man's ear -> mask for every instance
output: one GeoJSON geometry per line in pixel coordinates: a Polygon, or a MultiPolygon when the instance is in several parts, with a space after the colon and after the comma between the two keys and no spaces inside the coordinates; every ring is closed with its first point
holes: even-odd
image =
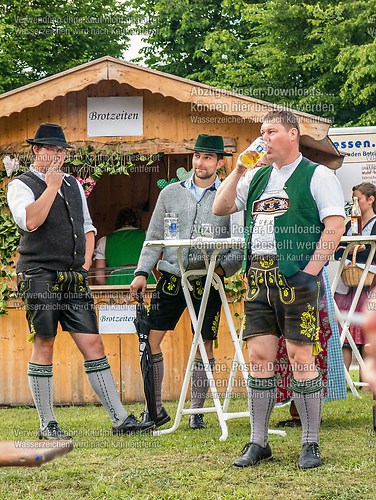
{"type": "Polygon", "coordinates": [[[225,161],[222,157],[222,159],[219,159],[217,162],[217,169],[221,168],[223,165],[224,167],[225,161]]]}
{"type": "Polygon", "coordinates": [[[293,140],[298,140],[299,134],[298,129],[296,128],[291,128],[289,131],[290,138],[293,140]]]}

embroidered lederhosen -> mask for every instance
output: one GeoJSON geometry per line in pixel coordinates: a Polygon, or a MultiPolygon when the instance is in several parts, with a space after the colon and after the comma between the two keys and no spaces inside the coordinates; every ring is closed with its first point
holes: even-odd
{"type": "Polygon", "coordinates": [[[279,336],[283,333],[286,339],[306,343],[314,344],[314,354],[318,354],[320,350],[319,339],[319,303],[321,295],[321,276],[313,276],[301,271],[288,278],[280,273],[276,257],[271,256],[257,257],[252,259],[248,275],[248,285],[244,307],[246,315],[246,323],[244,339],[255,335],[272,334],[279,336]]]}
{"type": "Polygon", "coordinates": [[[260,268],[251,266],[248,275],[248,287],[246,297],[247,300],[252,301],[259,295],[261,286],[264,285],[267,287],[273,284],[277,287],[280,301],[285,304],[292,304],[295,300],[295,288],[292,288],[288,285],[286,277],[279,272],[277,261],[275,256],[267,256],[259,260],[258,261],[260,268]]]}
{"type": "Polygon", "coordinates": [[[29,340],[33,341],[36,335],[47,338],[56,336],[58,323],[62,325],[63,330],[75,333],[98,333],[98,327],[93,298],[88,284],[87,271],[82,268],[76,271],[53,271],[41,268],[34,268],[27,271],[18,273],[18,291],[25,304],[27,318],[30,330],[29,340]]]}
{"type": "Polygon", "coordinates": [[[55,281],[47,285],[50,291],[55,293],[62,292],[65,290],[69,290],[70,292],[75,294],[84,293],[91,297],[91,292],[82,273],[74,271],[57,271],[57,277],[55,281]]]}
{"type": "MultiPolygon", "coordinates": [[[[173,330],[186,307],[186,303],[181,284],[181,278],[171,274],[163,272],[161,277],[153,294],[149,312],[150,329],[161,330],[173,330]]],[[[219,327],[221,303],[219,292],[212,287],[209,296],[201,334],[204,340],[216,340],[219,327]]],[[[205,284],[205,277],[198,277],[191,281],[192,289],[191,293],[193,305],[197,315],[200,306],[205,284]]]]}

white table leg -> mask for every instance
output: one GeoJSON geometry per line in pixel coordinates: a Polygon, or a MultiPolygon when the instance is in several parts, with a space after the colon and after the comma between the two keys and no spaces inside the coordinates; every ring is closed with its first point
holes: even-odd
{"type": "MultiPolygon", "coordinates": [[[[194,330],[194,334],[176,414],[172,427],[165,429],[154,431],[152,435],[160,435],[172,433],[180,426],[182,415],[201,414],[216,412],[222,433],[219,440],[224,441],[228,436],[228,429],[226,421],[233,418],[249,417],[249,411],[239,412],[227,412],[236,369],[240,367],[246,384],[248,379],[248,373],[241,348],[241,340],[239,341],[228,304],[224,288],[221,279],[214,272],[216,261],[220,248],[214,249],[210,258],[210,262],[206,261],[207,270],[196,270],[184,271],[181,255],[182,248],[178,248],[178,260],[182,275],[182,283],[183,291],[194,330]],[[209,363],[204,343],[201,335],[201,331],[209,295],[212,286],[218,289],[234,347],[235,353],[231,371],[229,385],[226,392],[225,401],[226,406],[222,407],[216,387],[215,382],[209,363]],[[199,349],[209,383],[209,386],[215,407],[210,407],[194,409],[184,409],[185,401],[191,376],[192,367],[198,347],[199,349]],[[206,281],[197,318],[190,293],[192,287],[188,279],[191,275],[200,276],[206,276],[206,281]]],[[[285,431],[270,430],[268,432],[285,436],[285,431]]]]}
{"type": "MultiPolygon", "coordinates": [[[[232,318],[223,286],[219,288],[224,308],[224,310],[229,327],[235,351],[227,389],[223,406],[223,410],[226,420],[233,418],[244,417],[250,417],[249,411],[241,412],[228,412],[229,404],[230,403],[233,385],[236,369],[239,368],[243,376],[246,386],[248,382],[248,369],[244,359],[243,353],[241,347],[242,347],[243,329],[243,320],[239,336],[237,336],[235,327],[232,318]]],[[[286,432],[281,430],[268,429],[268,433],[282,436],[286,436],[286,432]]],[[[213,279],[217,279],[216,274],[213,279]]]]}
{"type": "MultiPolygon", "coordinates": [[[[343,346],[346,337],[349,344],[359,364],[360,368],[364,369],[365,365],[357,347],[349,331],[349,327],[352,321],[353,316],[361,295],[367,275],[370,266],[374,257],[376,248],[376,245],[374,241],[370,242],[371,248],[360,280],[358,285],[352,302],[345,321],[342,318],[336,303],[334,301],[336,316],[342,328],[341,337],[341,345],[343,346]]],[[[347,246],[342,257],[339,267],[332,285],[332,291],[333,297],[341,274],[345,264],[345,261],[349,253],[350,249],[354,247],[357,243],[349,243],[347,246]]],[[[354,385],[360,385],[353,382],[347,369],[344,366],[346,380],[351,391],[354,396],[361,399],[361,397],[354,385]]]]}
{"type": "MultiPolygon", "coordinates": [[[[230,404],[232,391],[235,378],[236,371],[239,365],[239,361],[237,356],[237,352],[235,351],[227,386],[223,404],[223,411],[227,413],[230,404]]],[[[245,320],[243,319],[237,341],[241,349],[243,340],[243,334],[244,322],[245,320]]],[[[243,371],[246,367],[244,366],[239,368],[243,371]]]]}
{"type": "MultiPolygon", "coordinates": [[[[212,280],[216,263],[216,258],[218,254],[219,250],[214,250],[207,271],[187,271],[182,274],[182,282],[183,290],[191,320],[194,328],[194,335],[180,397],[174,423],[171,428],[157,431],[153,434],[165,434],[170,433],[177,429],[180,423],[181,417],[184,414],[207,413],[214,410],[207,409],[194,409],[184,410],[185,400],[191,375],[191,371],[198,346],[202,360],[204,365],[218,418],[222,431],[221,439],[226,439],[228,434],[227,426],[223,416],[223,412],[215,385],[213,375],[210,369],[209,362],[203,340],[202,341],[201,331],[209,295],[212,284],[212,280]],[[191,296],[189,292],[189,286],[188,277],[192,275],[206,275],[206,280],[198,316],[196,316],[191,296]]],[[[177,255],[181,257],[180,248],[177,255]]]]}
{"type": "MultiPolygon", "coordinates": [[[[342,332],[340,337],[341,341],[341,346],[343,345],[344,339],[346,335],[350,336],[348,328],[349,324],[349,322],[348,321],[344,322],[341,315],[337,305],[335,301],[334,300],[335,315],[342,328],[342,332]]],[[[358,392],[356,388],[346,367],[345,365],[344,367],[345,379],[353,395],[358,398],[361,399],[361,397],[358,392]]]]}

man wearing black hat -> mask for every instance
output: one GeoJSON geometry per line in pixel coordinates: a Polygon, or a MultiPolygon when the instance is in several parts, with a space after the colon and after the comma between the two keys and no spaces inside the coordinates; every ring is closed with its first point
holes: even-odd
{"type": "MultiPolygon", "coordinates": [[[[146,240],[160,240],[164,238],[164,218],[166,213],[176,213],[178,217],[179,235],[180,239],[189,239],[197,237],[202,223],[213,224],[215,238],[231,237],[229,216],[213,216],[212,206],[217,189],[220,184],[216,170],[224,165],[223,157],[233,155],[224,151],[223,137],[200,134],[193,148],[186,148],[194,151],[192,162],[193,166],[193,176],[183,182],[172,184],[163,189],[157,201],[146,236],[146,240]]],[[[181,278],[176,248],[165,248],[160,261],[160,249],[156,247],[144,247],[142,251],[134,279],[131,285],[131,293],[145,292],[147,278],[158,261],[158,270],[162,273],[151,302],[149,315],[151,329],[149,339],[152,352],[154,381],[158,415],[156,425],[158,427],[168,422],[170,418],[162,404],[161,390],[164,371],[163,355],[161,349],[161,343],[167,330],[173,330],[186,307],[186,303],[181,286],[181,278]]],[[[203,338],[211,369],[214,368],[213,341],[217,336],[220,315],[221,303],[218,291],[212,288],[209,297],[201,334],[203,338]]],[[[208,390],[208,382],[199,351],[197,351],[192,373],[191,394],[191,408],[203,408],[208,390]]],[[[232,276],[240,267],[242,258],[240,250],[225,250],[220,254],[216,271],[218,275],[232,276]]],[[[200,251],[192,248],[183,250],[182,257],[186,269],[201,269],[205,267],[200,251]]],[[[193,288],[192,295],[193,302],[197,315],[204,287],[204,278],[196,277],[191,283],[193,288]]],[[[190,416],[189,426],[193,429],[201,429],[206,427],[201,413],[190,416]]],[[[144,419],[149,420],[148,412],[145,412],[144,419]]]]}
{"type": "Polygon", "coordinates": [[[63,130],[59,125],[44,123],[39,126],[34,139],[27,139],[35,156],[35,160],[29,171],[25,172],[8,185],[8,203],[21,236],[18,251],[20,255],[17,265],[18,289],[24,301],[32,345],[32,353],[28,368],[29,385],[40,419],[39,439],[71,439],[58,426],[53,409],[52,361],[54,342],[59,321],[64,330],[69,332],[85,359],[84,365],[90,384],[110,416],[114,435],[151,429],[153,422],[140,422],[132,415],[128,415],[119,398],[98,328],[93,300],[88,286],[87,273],[90,266],[94,245],[95,228],[92,224],[83,189],[75,178],[60,171],[66,156],[67,148],[73,148],[66,141],[63,130]]]}

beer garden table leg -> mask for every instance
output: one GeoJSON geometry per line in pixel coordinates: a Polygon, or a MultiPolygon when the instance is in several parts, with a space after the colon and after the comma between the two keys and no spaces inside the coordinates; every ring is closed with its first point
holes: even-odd
{"type": "MultiPolygon", "coordinates": [[[[376,249],[376,242],[374,241],[367,242],[371,247],[361,278],[357,287],[356,292],[346,318],[344,321],[335,302],[335,310],[337,318],[342,327],[341,338],[341,344],[343,345],[345,338],[347,337],[348,342],[359,364],[360,368],[365,368],[364,362],[354,341],[349,331],[349,327],[352,321],[355,310],[359,301],[360,296],[364,286],[368,271],[374,257],[376,249]]],[[[332,294],[334,295],[341,273],[345,265],[345,262],[350,250],[358,243],[355,242],[349,242],[342,256],[341,261],[332,285],[332,294]]],[[[346,380],[354,396],[361,398],[361,397],[355,387],[355,384],[352,380],[345,366],[345,374],[346,380]]],[[[361,382],[356,385],[362,384],[361,382]]]]}

